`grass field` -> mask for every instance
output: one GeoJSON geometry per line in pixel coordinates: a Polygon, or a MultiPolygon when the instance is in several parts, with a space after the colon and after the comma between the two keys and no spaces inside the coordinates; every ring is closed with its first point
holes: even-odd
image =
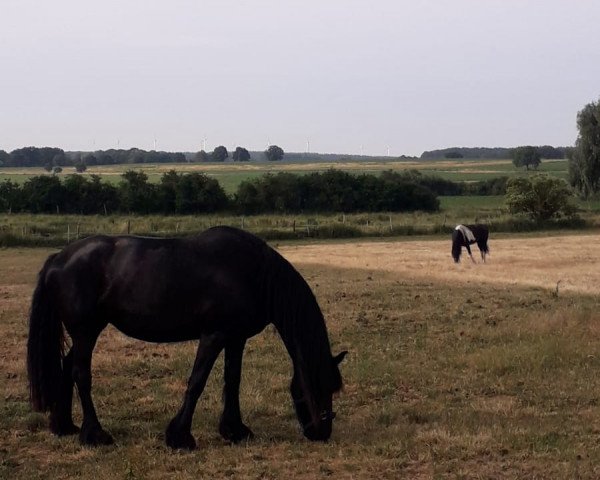
{"type": "Polygon", "coordinates": [[[24,365],[28,307],[37,270],[51,249],[0,249],[0,420],[0,478],[25,479],[94,478],[98,480],[124,478],[316,478],[499,479],[598,478],[600,474],[600,356],[600,266],[599,235],[566,235],[558,236],[506,236],[490,239],[492,256],[488,264],[451,263],[448,240],[393,241],[283,245],[278,249],[298,267],[314,290],[326,317],[334,352],[347,348],[351,352],[341,368],[346,388],[334,404],[338,414],[331,441],[325,445],[307,442],[299,433],[287,389],[290,378],[290,364],[280,340],[270,328],[250,341],[246,352],[241,393],[242,413],[258,438],[241,446],[226,445],[217,434],[223,364],[218,362],[197,408],[193,429],[200,448],[192,453],[171,452],[164,445],[163,428],[178,408],[194,355],[194,344],[154,345],[131,340],[111,328],[102,334],[94,358],[94,394],[101,421],[116,438],[116,446],[95,449],[81,448],[75,438],[56,438],[48,433],[45,417],[29,412],[24,365]]]}
{"type": "MultiPolygon", "coordinates": [[[[376,174],[385,170],[401,171],[408,169],[415,169],[447,179],[455,181],[473,181],[484,180],[501,176],[512,176],[528,174],[524,170],[515,168],[510,160],[433,160],[427,161],[352,162],[282,163],[263,162],[214,164],[139,164],[90,166],[84,175],[96,174],[111,182],[119,182],[121,174],[130,169],[145,171],[151,182],[158,182],[163,174],[172,169],[182,172],[201,172],[217,179],[227,193],[234,193],[241,181],[258,177],[264,174],[282,171],[302,174],[311,172],[322,171],[332,168],[358,173],[367,173],[376,174]]],[[[48,173],[41,168],[0,168],[0,181],[7,179],[22,183],[32,176],[48,173]]],[[[567,160],[544,160],[538,170],[566,179],[567,173],[567,160]]],[[[74,168],[64,168],[61,176],[75,173],[74,168]]]]}

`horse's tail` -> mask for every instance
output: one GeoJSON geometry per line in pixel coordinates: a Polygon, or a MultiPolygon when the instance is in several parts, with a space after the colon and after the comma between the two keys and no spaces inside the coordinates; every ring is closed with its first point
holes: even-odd
{"type": "Polygon", "coordinates": [[[483,225],[481,225],[481,229],[480,238],[478,241],[478,247],[480,244],[480,248],[485,254],[489,254],[490,252],[489,248],[488,243],[489,232],[487,226],[483,225]]]}
{"type": "Polygon", "coordinates": [[[27,347],[27,366],[30,394],[30,400],[32,407],[35,411],[49,411],[58,398],[60,381],[62,374],[62,361],[64,354],[64,333],[62,324],[55,312],[53,293],[48,276],[48,272],[55,255],[50,255],[39,274],[37,285],[33,295],[29,323],[29,333],[27,347]]]}

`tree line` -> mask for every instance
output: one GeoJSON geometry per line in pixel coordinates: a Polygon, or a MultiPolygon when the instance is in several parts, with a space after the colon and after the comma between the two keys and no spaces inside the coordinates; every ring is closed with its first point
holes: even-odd
{"type": "MultiPolygon", "coordinates": [[[[60,148],[48,147],[27,147],[16,149],[9,153],[0,149],[0,167],[40,167],[50,171],[61,172],[63,167],[75,167],[79,172],[84,171],[86,166],[124,164],[171,163],[202,162],[225,162],[230,156],[226,147],[221,145],[209,153],[202,150],[194,154],[188,154],[181,152],[147,151],[137,148],[100,150],[92,152],[66,152],[60,148]]],[[[263,154],[265,159],[271,161],[279,161],[285,156],[282,148],[276,145],[270,145],[263,154]]],[[[251,155],[247,149],[238,146],[232,154],[231,158],[234,162],[251,161],[251,155]]]]}
{"type": "MultiPolygon", "coordinates": [[[[514,150],[521,147],[514,148],[496,147],[454,147],[423,152],[420,158],[424,160],[445,159],[508,159],[513,158],[514,150]]],[[[533,147],[540,158],[549,159],[564,159],[568,153],[570,147],[555,147],[547,145],[533,147]]]]}
{"type": "Polygon", "coordinates": [[[131,170],[124,173],[118,185],[105,182],[97,175],[86,176],[74,174],[61,178],[56,175],[43,175],[32,177],[21,185],[7,179],[0,184],[0,210],[14,212],[95,214],[126,213],[197,214],[229,211],[241,214],[312,212],[399,211],[434,211],[439,209],[439,200],[433,190],[402,175],[386,172],[378,176],[370,174],[354,175],[337,170],[301,175],[287,173],[267,174],[252,180],[242,181],[234,195],[228,196],[217,180],[201,173],[179,173],[173,170],[163,174],[158,183],[150,183],[145,173],[131,170]]]}

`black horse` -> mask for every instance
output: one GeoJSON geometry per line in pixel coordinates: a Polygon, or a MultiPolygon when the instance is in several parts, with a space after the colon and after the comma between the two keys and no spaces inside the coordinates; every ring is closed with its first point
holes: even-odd
{"type": "Polygon", "coordinates": [[[477,243],[483,262],[486,261],[485,257],[489,252],[489,248],[487,243],[489,234],[487,226],[482,224],[476,224],[472,225],[458,225],[454,230],[452,234],[452,256],[454,259],[455,263],[459,263],[463,245],[466,248],[471,259],[475,263],[470,247],[471,244],[477,243]]]}
{"type": "Polygon", "coordinates": [[[129,336],[152,342],[173,342],[199,339],[197,354],[181,407],[166,429],[166,444],[173,448],[194,449],[195,441],[190,431],[193,413],[216,358],[224,349],[224,408],[219,425],[219,433],[228,441],[237,442],[253,437],[252,432],[242,421],[239,403],[239,390],[242,356],[246,341],[272,323],[280,334],[293,363],[293,375],[290,389],[298,419],[307,439],[326,441],[332,433],[332,395],[341,389],[342,381],[338,366],[347,351],[333,357],[322,313],[310,287],[292,265],[263,241],[244,231],[218,226],[193,237],[178,239],[158,239],[124,236],[95,236],[80,241],[49,257],[42,268],[32,300],[27,351],[28,374],[32,407],[38,411],[50,411],[50,430],[58,436],[79,433],[80,443],[90,445],[111,444],[113,439],[100,425],[91,397],[91,367],[92,353],[99,334],[110,323],[129,336]],[[72,401],[74,382],[77,386],[83,413],[81,430],[72,421],[72,401]],[[65,352],[65,328],[72,340],[72,346],[65,352]]]}

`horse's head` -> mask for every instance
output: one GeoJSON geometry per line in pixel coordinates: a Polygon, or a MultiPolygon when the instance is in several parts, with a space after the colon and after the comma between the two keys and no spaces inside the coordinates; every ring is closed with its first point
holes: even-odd
{"type": "Polygon", "coordinates": [[[313,441],[327,441],[331,435],[332,427],[332,422],[335,417],[332,406],[332,400],[333,394],[339,391],[342,386],[341,376],[338,366],[348,352],[344,351],[334,357],[331,357],[330,365],[322,365],[322,369],[320,379],[326,381],[320,381],[318,386],[310,385],[310,382],[302,372],[295,371],[290,388],[297,416],[305,437],[313,441]]]}
{"type": "Polygon", "coordinates": [[[459,263],[461,254],[461,246],[459,245],[453,244],[452,249],[452,256],[455,262],[455,263],[459,263]]]}
{"type": "Polygon", "coordinates": [[[455,263],[459,263],[462,249],[462,243],[460,239],[460,237],[461,233],[459,231],[455,230],[453,233],[452,242],[452,251],[451,251],[453,259],[454,259],[455,263]]]}

